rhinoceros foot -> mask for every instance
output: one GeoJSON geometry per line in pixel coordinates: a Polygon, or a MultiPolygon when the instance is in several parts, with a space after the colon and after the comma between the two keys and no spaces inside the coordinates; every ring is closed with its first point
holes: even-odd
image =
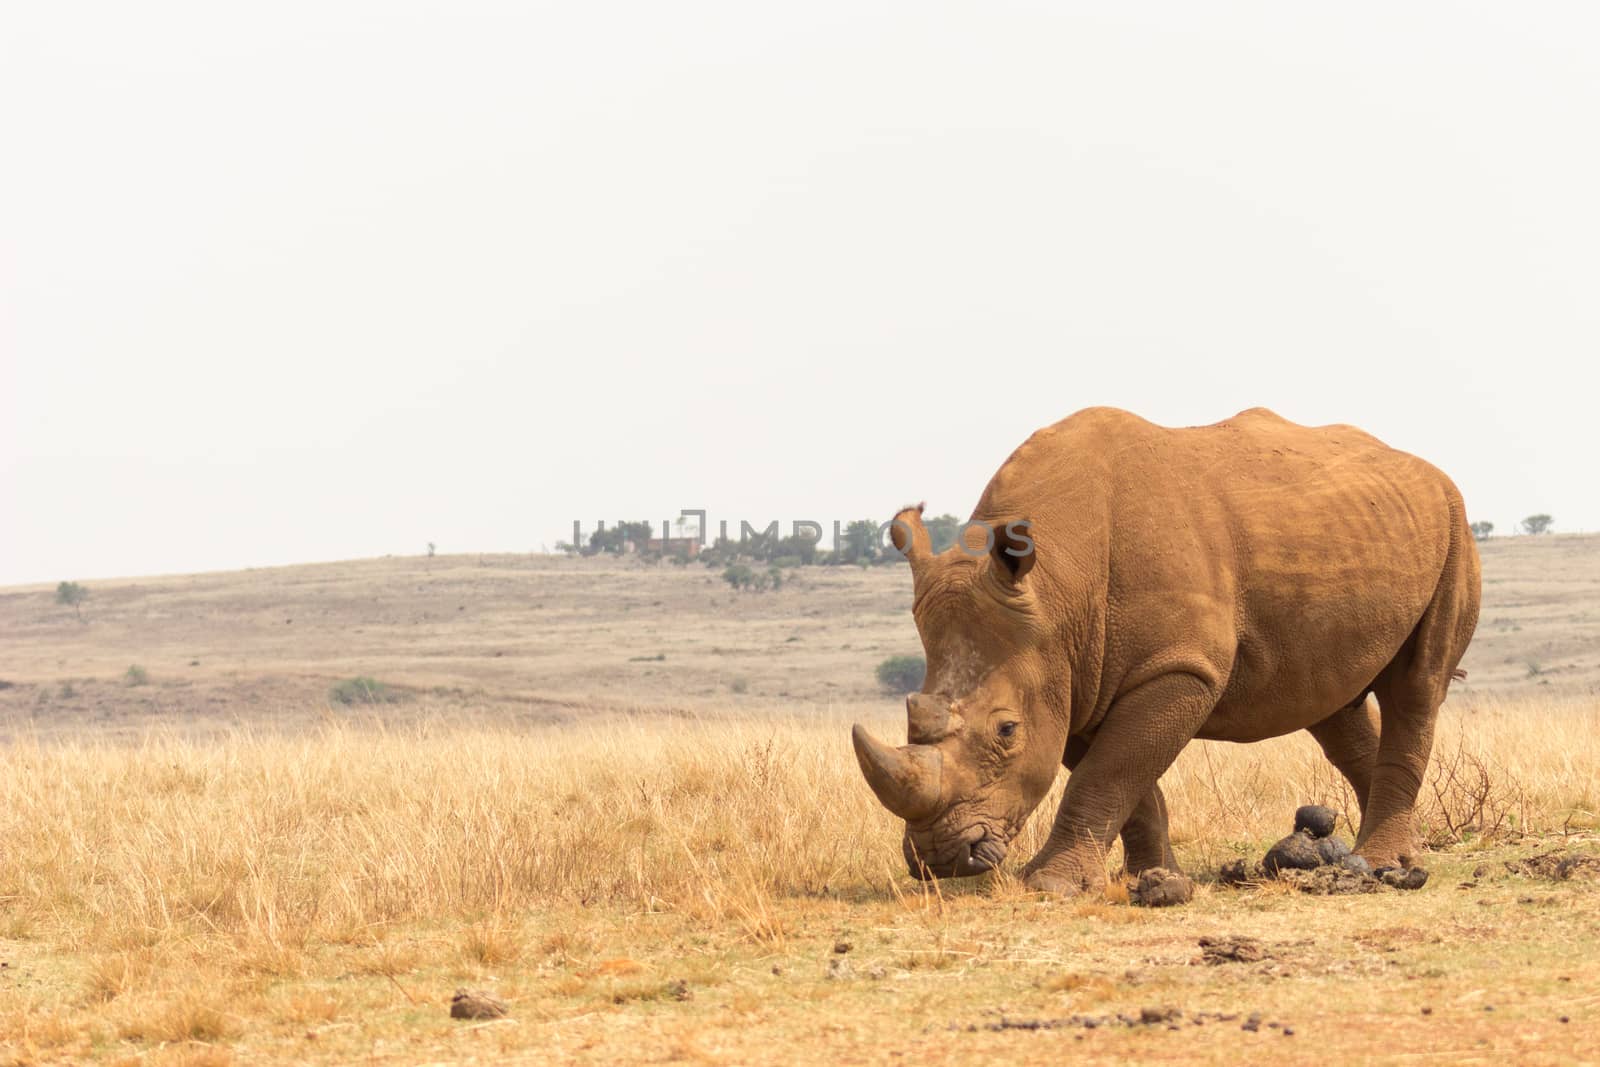
{"type": "Polygon", "coordinates": [[[1026,888],[1032,891],[1055,897],[1068,897],[1080,894],[1084,888],[1082,877],[1066,875],[1044,869],[1038,869],[1025,873],[1023,881],[1026,888]]]}

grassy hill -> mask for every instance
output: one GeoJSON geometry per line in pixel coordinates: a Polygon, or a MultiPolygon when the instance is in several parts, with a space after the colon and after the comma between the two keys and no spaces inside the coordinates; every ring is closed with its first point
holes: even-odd
{"type": "MultiPolygon", "coordinates": [[[[523,556],[392,558],[187,576],[93,581],[81,624],[46,585],[0,590],[0,725],[9,730],[136,730],[153,723],[210,729],[240,722],[295,727],[322,717],[332,685],[355,676],[377,679],[410,699],[380,709],[387,718],[406,718],[420,707],[505,720],[542,721],[610,711],[819,711],[893,704],[876,686],[872,670],[885,656],[921,651],[909,613],[910,577],[905,567],[799,569],[780,592],[739,593],[705,567],[523,556]],[[130,686],[129,667],[139,667],[147,681],[130,686]]],[[[1483,545],[1485,606],[1456,700],[1539,692],[1588,693],[1600,684],[1600,535],[1502,538],[1483,545]]]]}

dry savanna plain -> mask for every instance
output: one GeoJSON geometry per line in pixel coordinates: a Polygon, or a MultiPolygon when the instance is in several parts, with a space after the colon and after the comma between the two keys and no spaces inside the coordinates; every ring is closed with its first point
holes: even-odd
{"type": "MultiPolygon", "coordinates": [[[[1193,744],[1164,779],[1178,856],[1199,884],[1192,904],[1161,910],[1132,906],[1113,851],[1107,892],[1060,901],[1026,893],[1011,870],[964,882],[913,883],[899,858],[898,827],[860,781],[847,736],[853,718],[892,738],[903,730],[902,703],[873,678],[882,658],[917,651],[906,568],[803,568],[775,591],[739,594],[702,566],[516,556],[401,558],[174,577],[90,581],[80,617],[46,586],[0,589],[0,1063],[591,1063],[1600,1062],[1600,860],[1600,764],[1600,537],[1546,535],[1484,544],[1485,602],[1477,638],[1445,711],[1418,821],[1425,887],[1330,897],[1262,878],[1227,887],[1217,873],[1231,859],[1256,863],[1306,801],[1352,813],[1352,799],[1307,737],[1250,746],[1193,744]],[[481,991],[507,1007],[502,1018],[452,1019],[455,990],[481,991]]],[[[1052,796],[1012,852],[1025,859],[1048,825],[1052,796]]]]}

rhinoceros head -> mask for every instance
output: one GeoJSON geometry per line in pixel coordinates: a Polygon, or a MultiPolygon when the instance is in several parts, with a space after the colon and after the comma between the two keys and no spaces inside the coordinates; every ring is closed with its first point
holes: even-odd
{"type": "Polygon", "coordinates": [[[910,561],[914,584],[914,615],[929,667],[922,690],[907,696],[908,744],[896,748],[880,742],[858,724],[853,727],[854,748],[865,778],[883,805],[906,822],[903,850],[912,873],[922,878],[976,875],[1000,865],[1014,836],[1049,789],[1060,766],[1066,735],[1061,693],[1066,665],[1046,662],[1044,612],[1029,577],[1037,556],[1024,522],[967,527],[962,542],[935,556],[918,507],[899,512],[892,528],[895,547],[910,561]]]}

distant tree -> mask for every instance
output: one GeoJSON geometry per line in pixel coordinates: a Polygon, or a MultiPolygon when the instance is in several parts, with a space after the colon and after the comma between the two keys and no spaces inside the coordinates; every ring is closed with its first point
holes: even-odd
{"type": "Polygon", "coordinates": [[[602,553],[620,554],[626,551],[626,545],[631,542],[638,551],[644,551],[653,534],[652,525],[647,521],[639,522],[620,522],[611,529],[598,529],[591,534],[587,556],[602,553]]]}
{"type": "Polygon", "coordinates": [[[58,604],[72,606],[78,619],[82,622],[81,605],[89,596],[89,590],[81,584],[70,581],[61,581],[56,588],[55,599],[58,604]]]}
{"type": "Polygon", "coordinates": [[[1491,522],[1483,521],[1471,523],[1469,527],[1474,538],[1478,541],[1486,541],[1491,535],[1495,525],[1491,522]]]}
{"type": "Polygon", "coordinates": [[[925,521],[925,526],[929,534],[933,553],[940,553],[954,545],[959,537],[962,524],[960,519],[950,514],[944,514],[925,521]]]}
{"type": "Polygon", "coordinates": [[[1548,514],[1541,513],[1528,516],[1522,520],[1521,525],[1524,532],[1531,535],[1536,535],[1548,532],[1553,523],[1553,518],[1548,514]]]}
{"type": "Polygon", "coordinates": [[[835,547],[839,562],[846,563],[869,563],[878,557],[878,523],[872,520],[859,520],[850,523],[843,531],[840,537],[840,544],[835,547]]]}

